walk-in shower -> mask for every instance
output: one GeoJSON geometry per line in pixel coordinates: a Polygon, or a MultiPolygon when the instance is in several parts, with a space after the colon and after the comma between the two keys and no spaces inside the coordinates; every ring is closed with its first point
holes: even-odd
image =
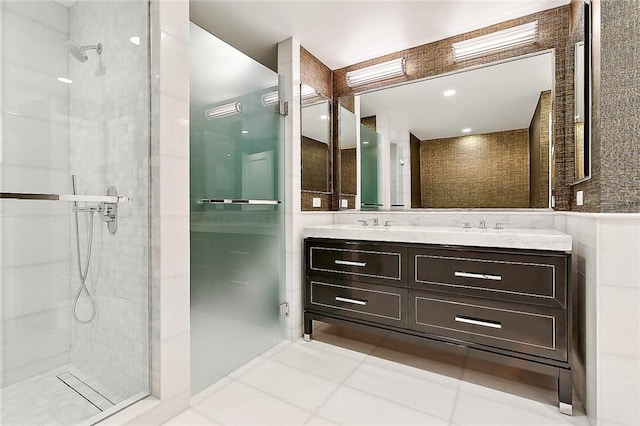
{"type": "Polygon", "coordinates": [[[0,5],[0,132],[0,386],[0,424],[91,424],[149,394],[149,218],[150,88],[148,43],[132,44],[132,35],[148,41],[149,4],[148,0],[2,1],[0,5]]]}

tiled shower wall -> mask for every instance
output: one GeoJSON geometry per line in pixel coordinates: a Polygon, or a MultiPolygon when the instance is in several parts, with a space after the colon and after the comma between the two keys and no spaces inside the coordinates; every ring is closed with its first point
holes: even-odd
{"type": "MultiPolygon", "coordinates": [[[[2,168],[1,185],[4,191],[48,193],[68,192],[69,187],[68,106],[68,86],[57,81],[57,77],[66,75],[68,55],[64,44],[68,36],[68,9],[52,1],[35,2],[3,1],[0,7],[1,52],[2,63],[0,67],[2,86],[0,91],[2,116],[0,122],[2,145],[2,168]]],[[[69,281],[69,206],[59,203],[7,201],[1,203],[0,230],[2,245],[0,252],[2,336],[1,387],[69,362],[70,322],[68,297],[69,281]]]]}
{"type": "MultiPolygon", "coordinates": [[[[148,20],[148,6],[146,0],[124,1],[80,1],[69,8],[69,37],[72,42],[84,45],[103,44],[103,51],[100,58],[94,50],[87,50],[88,61],[81,63],[70,57],[69,70],[74,83],[70,88],[70,135],[71,173],[77,175],[78,192],[82,194],[105,194],[108,186],[115,185],[120,195],[130,197],[131,201],[118,204],[118,228],[115,234],[109,233],[97,214],[94,223],[93,247],[88,285],[95,299],[97,314],[95,320],[87,325],[72,321],[71,363],[124,398],[148,389],[149,379],[148,296],[149,195],[149,72],[147,52],[148,20]],[[138,46],[129,40],[136,35],[142,42],[138,46]],[[99,72],[102,64],[104,73],[99,72]]],[[[80,214],[80,233],[83,248],[86,240],[86,214],[80,214]]],[[[86,299],[81,299],[78,311],[82,318],[88,317],[90,309],[86,299]]],[[[69,234],[70,241],[76,240],[73,227],[69,234]]],[[[75,279],[72,292],[80,283],[75,279]]]]}

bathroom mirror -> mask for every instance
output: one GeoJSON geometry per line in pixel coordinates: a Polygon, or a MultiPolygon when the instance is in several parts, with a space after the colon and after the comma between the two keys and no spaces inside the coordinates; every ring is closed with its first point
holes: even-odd
{"type": "Polygon", "coordinates": [[[331,178],[332,157],[331,118],[331,101],[322,95],[317,95],[307,99],[303,99],[301,103],[301,162],[302,190],[312,192],[331,193],[332,189],[331,178]]]}
{"type": "Polygon", "coordinates": [[[357,143],[359,130],[354,109],[354,96],[340,98],[338,109],[338,133],[340,160],[340,209],[354,209],[356,201],[358,169],[357,164],[357,143]]]}
{"type": "Polygon", "coordinates": [[[575,142],[575,179],[573,183],[588,179],[591,174],[591,163],[590,159],[591,145],[590,131],[591,89],[590,43],[585,43],[585,40],[590,40],[591,24],[591,19],[590,4],[585,2],[582,10],[583,18],[581,22],[584,26],[583,32],[584,39],[575,44],[574,69],[574,94],[575,116],[574,138],[575,142]]]}
{"type": "MultiPolygon", "coordinates": [[[[553,145],[552,122],[555,59],[553,49],[468,69],[406,84],[355,95],[355,104],[359,106],[356,121],[363,122],[375,118],[376,130],[381,136],[379,153],[387,155],[379,161],[389,167],[382,173],[389,181],[385,187],[393,192],[391,153],[394,140],[397,160],[403,159],[402,180],[396,175],[394,179],[410,183],[411,189],[407,188],[406,197],[388,196],[384,208],[395,206],[429,208],[548,208],[550,204],[550,153],[553,145]]],[[[362,183],[378,178],[367,176],[364,169],[361,178],[362,183]]]]}

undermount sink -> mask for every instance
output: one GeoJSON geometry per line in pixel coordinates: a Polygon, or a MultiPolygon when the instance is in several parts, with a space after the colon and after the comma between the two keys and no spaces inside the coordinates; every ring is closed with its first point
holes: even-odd
{"type": "Polygon", "coordinates": [[[572,245],[571,236],[552,229],[514,228],[497,229],[491,228],[484,229],[441,226],[414,226],[402,225],[378,226],[355,224],[341,224],[339,225],[329,225],[305,227],[303,233],[304,237],[355,239],[377,241],[399,242],[487,247],[510,248],[561,251],[571,251],[572,245]]]}

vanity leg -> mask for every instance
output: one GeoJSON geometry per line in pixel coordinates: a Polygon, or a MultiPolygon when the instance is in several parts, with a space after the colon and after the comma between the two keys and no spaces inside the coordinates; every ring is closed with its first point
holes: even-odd
{"type": "Polygon", "coordinates": [[[572,415],[572,373],[570,369],[560,369],[559,373],[558,382],[558,388],[559,410],[562,414],[572,415]]]}
{"type": "Polygon", "coordinates": [[[313,322],[313,320],[305,318],[304,321],[304,332],[303,339],[308,342],[312,340],[313,322]]]}

